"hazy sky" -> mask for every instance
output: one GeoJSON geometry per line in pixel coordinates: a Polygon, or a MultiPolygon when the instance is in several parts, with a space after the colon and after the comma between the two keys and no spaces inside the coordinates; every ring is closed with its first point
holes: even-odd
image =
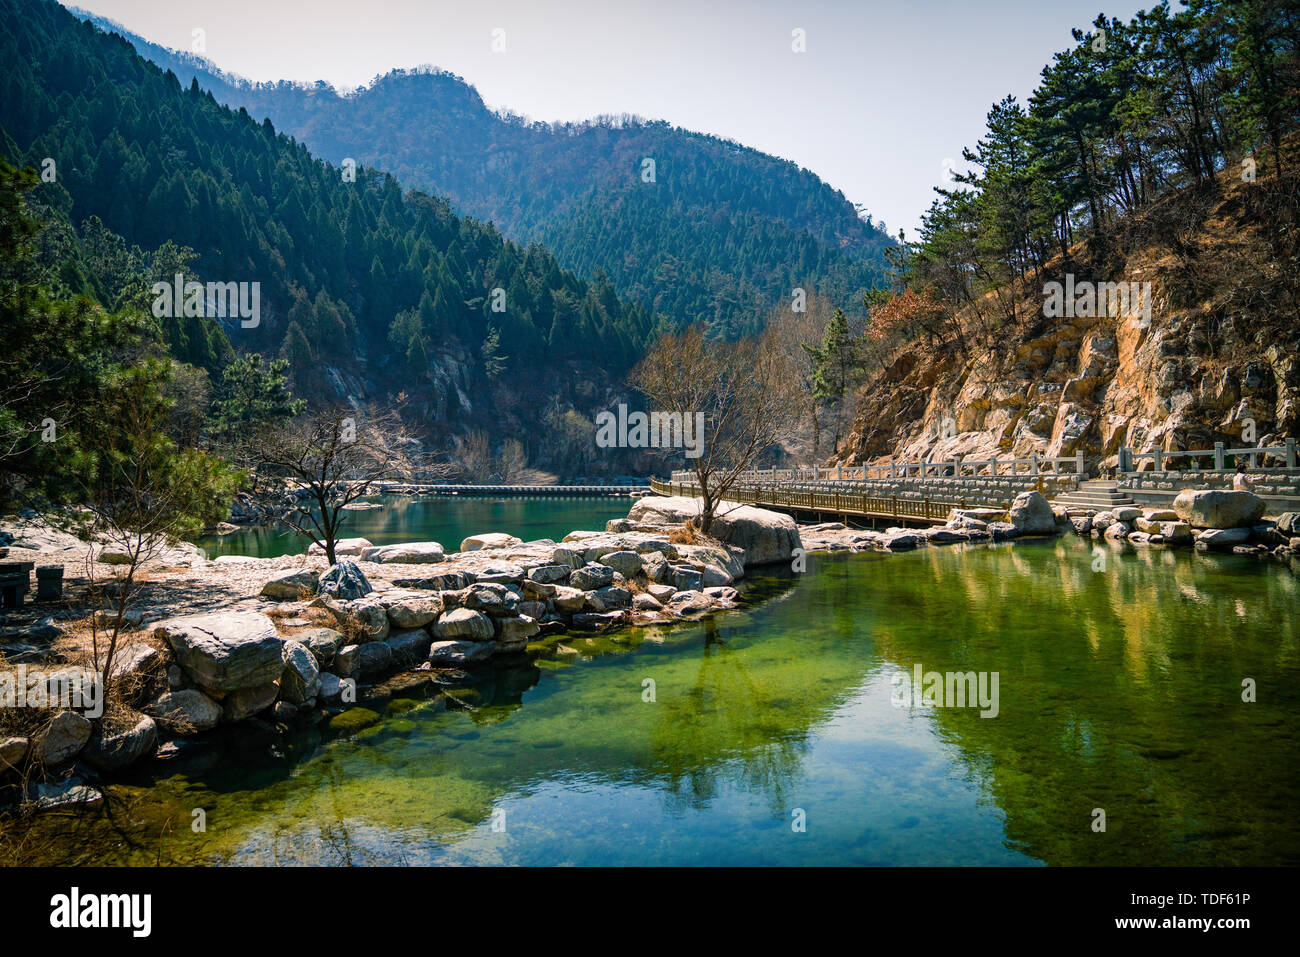
{"type": "Polygon", "coordinates": [[[79,0],[72,4],[116,20],[151,42],[191,50],[195,28],[204,30],[207,56],[223,69],[257,80],[326,80],[338,86],[359,86],[392,68],[431,64],[458,74],[476,87],[490,107],[510,109],[538,120],[579,120],[603,113],[633,113],[733,139],[807,167],[890,227],[914,230],[949,162],[980,136],[989,105],[1009,93],[1026,98],[1051,54],[1070,45],[1070,28],[1087,26],[1099,11],[1126,18],[1150,2],[1086,0],[816,0],[809,2],[718,0],[347,0],[79,0]],[[792,30],[805,31],[806,53],[792,51],[792,30]],[[504,52],[493,52],[494,33],[504,41],[504,52]]]}

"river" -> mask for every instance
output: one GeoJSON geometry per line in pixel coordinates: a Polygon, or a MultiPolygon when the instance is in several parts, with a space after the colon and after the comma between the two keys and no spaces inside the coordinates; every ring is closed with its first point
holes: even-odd
{"type": "MultiPolygon", "coordinates": [[[[183,758],[152,764],[107,789],[107,799],[83,814],[39,816],[2,841],[10,859],[32,863],[495,864],[1243,865],[1300,863],[1300,823],[1295,815],[1300,721],[1300,580],[1285,567],[1238,556],[1115,548],[1098,571],[1091,544],[1070,537],[1016,544],[934,547],[903,554],[811,555],[806,573],[751,577],[744,588],[745,607],[703,623],[593,637],[561,636],[536,647],[535,661],[445,690],[428,682],[367,699],[351,727],[221,738],[183,758]],[[895,680],[918,664],[926,670],[999,673],[999,714],[898,702],[895,680]],[[1255,682],[1257,702],[1242,701],[1245,679],[1255,682]]],[[[489,522],[473,530],[525,531],[489,522]]]]}

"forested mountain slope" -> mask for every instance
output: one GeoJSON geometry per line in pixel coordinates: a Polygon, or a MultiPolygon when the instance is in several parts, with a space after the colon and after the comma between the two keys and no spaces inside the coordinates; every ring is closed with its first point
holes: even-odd
{"type": "Polygon", "coordinates": [[[881,284],[890,238],[834,189],[797,165],[721,139],[630,116],[554,126],[488,110],[476,90],[455,75],[434,71],[393,71],[353,94],[341,95],[328,85],[258,84],[224,73],[200,57],[168,50],[132,35],[111,21],[92,17],[104,29],[121,31],[143,55],[176,72],[184,84],[194,77],[221,102],[264,116],[334,164],[348,157],[394,174],[401,182],[447,196],[455,209],[495,224],[511,239],[546,244],[562,265],[587,276],[607,275],[621,294],[678,324],[702,321],[721,336],[749,331],[797,286],[860,311],[864,292],[881,284]],[[654,161],[653,182],[647,182],[647,159],[654,161]]]}
{"type": "Polygon", "coordinates": [[[992,106],[986,136],[965,155],[972,167],[958,188],[943,193],[924,218],[918,241],[905,249],[893,292],[873,309],[856,427],[836,457],[855,462],[889,456],[1085,455],[1091,467],[1114,467],[1120,447],[1174,451],[1268,442],[1300,431],[1300,8],[1286,0],[1194,0],[1178,13],[1161,4],[1126,21],[1101,16],[1047,66],[1027,106],[1009,98],[992,106]]]}
{"type": "Polygon", "coordinates": [[[62,294],[88,293],[111,309],[130,304],[149,310],[151,285],[181,272],[190,280],[260,284],[260,319],[254,327],[237,321],[162,320],[172,354],[210,372],[219,369],[235,349],[289,357],[297,393],[314,398],[378,398],[405,393],[431,433],[484,427],[497,436],[535,432],[544,414],[597,407],[644,347],[653,325],[647,309],[620,301],[611,284],[578,280],[541,247],[508,243],[494,227],[454,214],[445,200],[404,189],[393,176],[358,166],[354,181],[266,122],[219,105],[210,95],[139,57],[126,41],[99,31],[49,0],[0,0],[5,31],[0,40],[0,153],[17,165],[53,171],[30,198],[64,225],[42,239],[62,265],[50,270],[62,294]]]}

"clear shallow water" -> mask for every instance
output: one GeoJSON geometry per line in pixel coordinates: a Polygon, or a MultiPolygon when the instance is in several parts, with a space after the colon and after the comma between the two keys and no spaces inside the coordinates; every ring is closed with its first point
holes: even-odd
{"type": "Polygon", "coordinates": [[[882,864],[1300,864],[1300,826],[1297,822],[1300,581],[1286,568],[1231,556],[1112,549],[1105,573],[1092,572],[1091,545],[1069,539],[1031,544],[934,548],[901,555],[811,556],[807,574],[751,581],[748,609],[673,630],[555,639],[532,666],[499,671],[474,688],[454,689],[457,701],[413,689],[367,703],[381,719],[355,734],[242,739],[109,788],[109,800],[88,815],[44,817],[2,837],[10,858],[47,863],[882,864]],[[890,678],[918,662],[927,670],[1000,672],[1000,715],[985,720],[974,710],[894,707],[890,678]],[[1256,679],[1259,703],[1241,703],[1241,678],[1256,679]],[[207,811],[207,833],[190,831],[195,807],[207,811]],[[1108,814],[1105,834],[1089,828],[1098,806],[1108,814]],[[797,808],[806,814],[806,833],[790,827],[797,808]],[[642,700],[646,678],[655,680],[656,702],[642,700]]]}
{"type": "MultiPolygon", "coordinates": [[[[383,504],[384,508],[349,512],[340,537],[364,537],[376,545],[426,541],[439,541],[447,552],[457,551],[466,537],[487,532],[504,532],[528,541],[543,538],[559,539],[576,529],[603,530],[608,519],[625,518],[633,500],[629,498],[598,497],[584,498],[503,498],[452,496],[375,496],[366,500],[383,504]]],[[[249,555],[264,558],[303,553],[309,540],[283,525],[247,527],[225,536],[205,536],[197,540],[211,558],[227,554],[249,555]]]]}

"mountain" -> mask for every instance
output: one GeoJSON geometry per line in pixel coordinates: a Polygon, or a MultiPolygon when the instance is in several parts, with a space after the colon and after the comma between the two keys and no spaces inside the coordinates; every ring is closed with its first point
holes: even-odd
{"type": "Polygon", "coordinates": [[[0,40],[0,153],[14,164],[52,173],[30,197],[59,228],[45,232],[64,295],[88,294],[113,310],[129,304],[150,311],[152,284],[179,273],[201,282],[260,284],[259,321],[160,318],[172,354],[215,375],[235,350],[289,357],[299,395],[366,400],[406,395],[432,437],[484,429],[494,437],[519,436],[538,465],[548,450],[528,438],[542,433],[543,416],[587,415],[605,405],[648,340],[654,323],[647,309],[621,301],[607,280],[586,281],[565,270],[541,246],[507,242],[493,226],[453,213],[446,199],[403,189],[393,176],[360,165],[354,175],[322,161],[271,123],[219,105],[211,95],[144,60],[122,38],[105,34],[49,0],[0,0],[6,30],[0,40]]]}
{"type": "Polygon", "coordinates": [[[1084,456],[1089,469],[1114,470],[1120,448],[1169,452],[1272,444],[1300,429],[1300,18],[1296,4],[1282,0],[1197,0],[1176,13],[1162,3],[1125,21],[1100,16],[1045,68],[1026,106],[1009,97],[991,107],[985,135],[965,155],[972,169],[924,215],[918,240],[900,252],[900,285],[873,310],[869,327],[871,372],[857,397],[860,414],[839,459],[849,463],[886,457],[1084,456]]]}
{"type": "Polygon", "coordinates": [[[678,325],[702,320],[719,336],[753,332],[773,309],[788,304],[794,288],[805,288],[861,314],[864,293],[884,283],[886,251],[894,242],[840,193],[795,164],[719,138],[636,117],[602,118],[583,123],[547,124],[488,109],[476,90],[457,76],[436,70],[395,70],[358,91],[342,94],[327,84],[257,84],[221,71],[202,57],[169,50],[133,35],[114,22],[87,14],[99,27],[123,34],[143,56],[210,91],[218,101],[271,121],[334,164],[349,158],[390,172],[403,182],[448,197],[455,209],[493,223],[515,241],[543,243],[564,267],[588,277],[607,276],[620,294],[678,325]],[[647,159],[654,160],[653,182],[647,182],[647,159]]]}

